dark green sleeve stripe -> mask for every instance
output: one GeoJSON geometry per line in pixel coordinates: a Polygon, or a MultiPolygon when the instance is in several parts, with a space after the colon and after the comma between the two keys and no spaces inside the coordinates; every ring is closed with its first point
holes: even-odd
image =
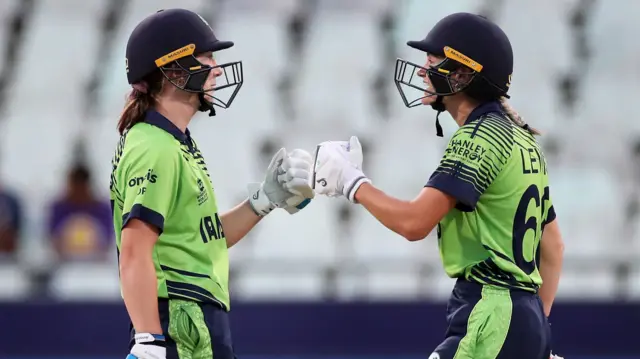
{"type": "Polygon", "coordinates": [[[507,141],[494,131],[491,131],[484,122],[477,124],[480,126],[474,127],[470,126],[464,128],[465,133],[469,134],[470,138],[476,137],[484,138],[483,139],[491,144],[496,147],[500,147],[505,153],[511,147],[507,141]]]}
{"type": "Polygon", "coordinates": [[[441,162],[440,167],[451,168],[455,170],[464,170],[466,174],[478,179],[484,185],[488,185],[491,181],[492,177],[489,172],[485,170],[480,168],[476,169],[467,165],[463,162],[454,160],[444,159],[441,162]]]}
{"type": "Polygon", "coordinates": [[[529,146],[537,146],[537,142],[533,136],[527,132],[526,133],[524,130],[514,131],[514,138],[515,140],[519,140],[526,143],[529,146]]]}
{"type": "Polygon", "coordinates": [[[504,151],[508,151],[509,148],[512,147],[513,141],[513,137],[511,136],[505,135],[497,130],[494,126],[487,122],[485,122],[478,130],[478,134],[484,134],[491,137],[495,140],[493,144],[497,146],[499,145],[503,147],[504,151]]]}
{"type": "Polygon", "coordinates": [[[495,148],[505,153],[509,153],[512,145],[503,139],[499,137],[499,135],[494,132],[490,131],[486,126],[482,126],[478,129],[477,136],[483,135],[488,138],[491,138],[490,143],[495,146],[495,148]]]}
{"type": "Polygon", "coordinates": [[[439,168],[434,172],[443,174],[449,176],[458,180],[469,184],[478,195],[482,194],[481,188],[479,188],[473,180],[471,180],[465,176],[460,176],[457,172],[450,169],[445,169],[439,168]]]}
{"type": "Polygon", "coordinates": [[[513,135],[514,129],[516,125],[508,119],[503,118],[499,117],[489,114],[486,120],[487,123],[500,129],[504,134],[506,136],[510,138],[514,136],[513,135]]]}
{"type": "Polygon", "coordinates": [[[492,159],[488,156],[482,161],[481,166],[481,168],[493,179],[495,179],[500,172],[495,166],[492,159]]]}
{"type": "Polygon", "coordinates": [[[465,172],[460,171],[460,169],[455,167],[449,166],[441,166],[435,171],[446,174],[469,183],[474,186],[474,190],[480,194],[484,191],[485,187],[478,183],[477,175],[472,174],[468,174],[465,170],[465,172]]]}
{"type": "MultiPolygon", "coordinates": [[[[510,151],[509,153],[505,153],[496,148],[499,152],[499,153],[495,152],[490,146],[489,151],[491,151],[495,156],[495,158],[499,159],[503,166],[507,161],[510,155],[510,151]]],[[[491,140],[485,136],[487,135],[483,133],[484,134],[477,134],[476,137],[480,138],[486,141],[491,144],[495,144],[495,141],[491,140]]]]}
{"type": "MultiPolygon", "coordinates": [[[[483,165],[486,165],[495,173],[496,177],[498,173],[500,173],[502,167],[498,167],[495,163],[494,160],[494,156],[486,156],[483,162],[483,165]]],[[[505,163],[502,163],[503,167],[505,163]]],[[[491,151],[490,151],[490,152],[494,153],[491,151]]]]}
{"type": "Polygon", "coordinates": [[[494,165],[492,160],[490,160],[490,156],[484,156],[483,160],[480,164],[480,166],[477,170],[464,164],[459,161],[444,159],[440,162],[442,167],[455,167],[459,166],[458,163],[466,169],[474,174],[477,178],[483,182],[483,187],[486,188],[497,176],[501,171],[494,165]],[[490,167],[493,165],[494,168],[490,167]]]}
{"type": "Polygon", "coordinates": [[[485,121],[484,128],[489,132],[491,132],[508,144],[509,148],[513,146],[514,138],[513,133],[508,132],[491,121],[485,121]]]}
{"type": "Polygon", "coordinates": [[[483,173],[476,169],[470,167],[459,161],[443,160],[440,166],[444,168],[448,168],[458,172],[468,178],[473,180],[476,185],[476,187],[482,189],[484,191],[492,180],[487,173],[483,173]]]}

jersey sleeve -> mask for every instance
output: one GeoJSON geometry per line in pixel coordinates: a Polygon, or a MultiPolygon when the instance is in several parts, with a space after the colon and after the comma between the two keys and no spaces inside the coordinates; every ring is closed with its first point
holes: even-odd
{"type": "Polygon", "coordinates": [[[458,129],[450,141],[438,167],[433,173],[425,187],[433,187],[455,198],[458,206],[465,210],[474,210],[480,197],[491,184],[502,170],[509,158],[512,147],[506,133],[499,129],[495,129],[481,123],[466,125],[458,129]]]}
{"type": "Polygon", "coordinates": [[[180,170],[180,152],[170,146],[159,146],[137,145],[128,154],[124,168],[121,189],[124,194],[122,229],[132,219],[138,219],[155,227],[162,233],[165,220],[172,208],[178,187],[180,170]]]}

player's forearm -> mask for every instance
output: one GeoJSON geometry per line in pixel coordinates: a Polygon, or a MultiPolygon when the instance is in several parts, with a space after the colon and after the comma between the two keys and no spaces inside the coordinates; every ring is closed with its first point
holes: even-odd
{"type": "Polygon", "coordinates": [[[560,249],[555,253],[550,253],[546,255],[541,254],[540,272],[543,282],[543,283],[539,291],[539,295],[543,303],[545,314],[549,316],[559,285],[563,260],[562,257],[562,249],[560,249]]]}
{"type": "Polygon", "coordinates": [[[549,316],[553,302],[555,298],[558,289],[563,263],[564,245],[557,221],[554,221],[545,227],[540,247],[540,264],[539,268],[543,283],[539,291],[539,295],[543,303],[545,314],[549,316]]]}
{"type": "Polygon", "coordinates": [[[398,199],[392,197],[370,184],[364,183],[358,190],[355,196],[356,200],[368,210],[378,221],[391,230],[411,241],[423,239],[431,230],[435,224],[429,230],[425,230],[420,226],[416,226],[413,219],[416,214],[411,202],[398,199]]]}
{"type": "Polygon", "coordinates": [[[246,200],[229,211],[221,215],[220,217],[227,243],[227,247],[230,248],[246,236],[249,231],[254,228],[256,224],[260,221],[261,217],[258,216],[251,207],[248,200],[246,200]]]}
{"type": "Polygon", "coordinates": [[[120,260],[120,273],[122,289],[125,305],[136,332],[143,333],[161,334],[162,330],[160,324],[158,308],[157,283],[155,269],[151,255],[147,256],[134,256],[121,253],[120,260]]]}

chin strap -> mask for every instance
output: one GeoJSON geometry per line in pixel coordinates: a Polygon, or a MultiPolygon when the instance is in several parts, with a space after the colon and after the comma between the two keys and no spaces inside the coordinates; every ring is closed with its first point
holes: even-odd
{"type": "Polygon", "coordinates": [[[433,109],[437,111],[436,120],[436,133],[438,137],[443,137],[443,130],[441,125],[439,121],[439,115],[446,110],[445,106],[443,103],[443,96],[437,96],[436,100],[431,106],[433,109]]]}
{"type": "Polygon", "coordinates": [[[216,115],[215,107],[214,106],[211,102],[207,101],[204,95],[204,93],[199,93],[199,97],[200,105],[198,109],[198,110],[202,112],[206,112],[209,111],[209,116],[212,117],[216,115]]]}

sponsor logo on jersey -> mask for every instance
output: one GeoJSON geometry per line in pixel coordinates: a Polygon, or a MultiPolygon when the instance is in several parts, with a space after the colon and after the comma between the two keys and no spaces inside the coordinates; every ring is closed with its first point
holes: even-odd
{"type": "Polygon", "coordinates": [[[156,183],[159,176],[155,174],[153,169],[148,169],[148,170],[145,176],[133,177],[128,182],[128,186],[132,188],[135,187],[141,187],[138,192],[138,194],[144,194],[146,191],[146,183],[156,183]]]}
{"type": "Polygon", "coordinates": [[[466,162],[479,163],[481,162],[487,150],[480,145],[470,140],[453,140],[448,148],[447,147],[446,154],[449,156],[456,157],[461,159],[466,162]]]}
{"type": "Polygon", "coordinates": [[[144,176],[135,177],[130,179],[128,182],[129,187],[134,187],[143,185],[146,182],[152,183],[156,183],[158,178],[159,177],[155,174],[153,169],[148,169],[147,174],[144,176]]]}
{"type": "Polygon", "coordinates": [[[205,203],[208,199],[208,194],[205,187],[204,182],[200,179],[198,177],[197,181],[197,185],[199,190],[199,193],[197,197],[198,205],[201,205],[205,203]]]}

